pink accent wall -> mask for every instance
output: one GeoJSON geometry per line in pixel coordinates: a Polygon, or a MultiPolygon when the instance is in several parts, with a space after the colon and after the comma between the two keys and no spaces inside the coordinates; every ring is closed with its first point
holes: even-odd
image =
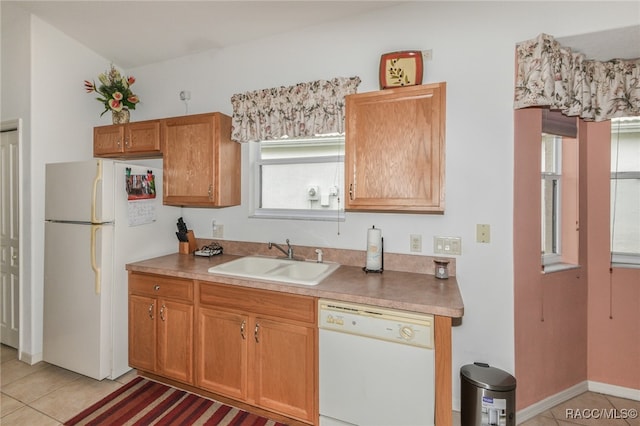
{"type": "MultiPolygon", "coordinates": [[[[577,269],[546,274],[541,274],[540,219],[541,202],[540,197],[540,159],[541,109],[530,108],[515,111],[514,184],[514,285],[515,375],[517,380],[516,401],[517,409],[521,409],[587,379],[587,281],[582,269],[577,269]]],[[[580,240],[579,258],[584,259],[586,255],[586,241],[580,240]]],[[[584,212],[582,196],[579,209],[584,212]]]]}
{"type": "Polygon", "coordinates": [[[588,139],[586,144],[587,184],[588,188],[587,211],[589,216],[587,265],[588,281],[588,380],[640,390],[640,269],[615,268],[610,272],[609,256],[610,236],[609,228],[610,218],[609,202],[610,198],[610,145],[599,141],[610,139],[610,122],[585,124],[588,129],[588,139]]]}
{"type": "Polygon", "coordinates": [[[609,268],[610,172],[610,122],[598,123],[580,122],[578,134],[579,144],[579,218],[580,232],[578,256],[580,268],[542,275],[540,263],[540,153],[541,109],[529,108],[515,111],[514,184],[514,292],[516,404],[519,410],[586,380],[640,390],[640,269],[609,268]]]}

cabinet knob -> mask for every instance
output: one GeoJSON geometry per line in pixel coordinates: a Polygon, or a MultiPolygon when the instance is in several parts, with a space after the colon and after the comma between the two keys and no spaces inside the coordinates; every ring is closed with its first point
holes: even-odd
{"type": "Polygon", "coordinates": [[[159,291],[160,287],[161,286],[156,284],[154,287],[155,292],[156,291],[159,291]]]}
{"type": "Polygon", "coordinates": [[[130,147],[130,143],[128,139],[125,139],[125,145],[126,147],[130,147]]]}
{"type": "Polygon", "coordinates": [[[353,184],[352,182],[349,186],[349,194],[350,200],[351,200],[355,199],[353,197],[353,184]]]}
{"type": "Polygon", "coordinates": [[[212,200],[213,198],[213,186],[214,185],[210,184],[208,190],[208,194],[209,200],[212,200]]]}

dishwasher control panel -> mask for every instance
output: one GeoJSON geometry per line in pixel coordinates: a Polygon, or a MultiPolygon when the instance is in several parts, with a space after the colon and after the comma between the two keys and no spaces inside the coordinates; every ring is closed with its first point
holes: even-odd
{"type": "Polygon", "coordinates": [[[382,308],[366,305],[321,299],[318,306],[319,318],[318,325],[320,329],[330,330],[420,347],[433,348],[433,326],[434,320],[432,315],[382,308]]]}

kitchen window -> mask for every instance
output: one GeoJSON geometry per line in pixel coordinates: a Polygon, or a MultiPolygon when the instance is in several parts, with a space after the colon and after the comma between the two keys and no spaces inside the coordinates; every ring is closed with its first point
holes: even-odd
{"type": "Polygon", "coordinates": [[[620,264],[640,265],[640,117],[611,119],[611,209],[611,255],[613,263],[620,264]]]}
{"type": "Polygon", "coordinates": [[[561,170],[562,136],[542,134],[542,161],[541,186],[542,208],[541,214],[542,220],[541,226],[542,234],[542,248],[543,264],[558,263],[561,259],[561,240],[560,236],[561,226],[560,216],[561,212],[561,199],[562,177],[561,170]]]}
{"type": "Polygon", "coordinates": [[[545,273],[577,266],[578,262],[578,241],[579,237],[578,210],[578,197],[579,193],[578,176],[578,145],[576,119],[563,116],[559,112],[544,110],[543,115],[543,131],[541,139],[541,262],[545,273]]]}
{"type": "Polygon", "coordinates": [[[342,198],[344,175],[344,135],[338,136],[326,136],[303,139],[282,139],[257,142],[251,142],[253,183],[252,187],[253,217],[262,217],[288,219],[304,219],[333,221],[344,220],[344,205],[342,198]]]}

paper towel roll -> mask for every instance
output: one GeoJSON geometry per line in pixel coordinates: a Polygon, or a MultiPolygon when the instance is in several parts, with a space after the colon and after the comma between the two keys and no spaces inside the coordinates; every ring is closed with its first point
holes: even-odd
{"type": "Polygon", "coordinates": [[[382,234],[380,229],[373,227],[368,230],[367,237],[367,245],[366,266],[366,270],[377,271],[382,269],[382,234]]]}

